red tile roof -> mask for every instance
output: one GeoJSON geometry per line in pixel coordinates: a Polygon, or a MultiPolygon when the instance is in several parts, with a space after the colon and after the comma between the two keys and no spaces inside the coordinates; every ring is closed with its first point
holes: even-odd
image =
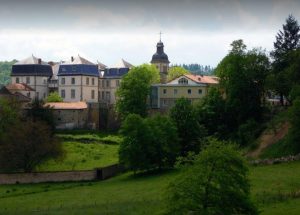
{"type": "Polygon", "coordinates": [[[46,103],[45,106],[49,106],[54,109],[65,110],[73,110],[86,109],[87,107],[87,103],[85,102],[48,102],[50,103],[46,103]]]}
{"type": "Polygon", "coordinates": [[[185,76],[193,81],[197,83],[214,84],[218,84],[219,82],[219,78],[215,76],[207,76],[201,75],[185,74],[187,75],[183,75],[185,76]]]}
{"type": "Polygon", "coordinates": [[[10,91],[33,91],[35,90],[26,84],[24,83],[16,83],[14,84],[10,84],[5,87],[10,91]]]}

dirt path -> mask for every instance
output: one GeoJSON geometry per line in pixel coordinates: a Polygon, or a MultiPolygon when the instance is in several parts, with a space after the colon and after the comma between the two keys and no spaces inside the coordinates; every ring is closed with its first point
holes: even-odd
{"type": "Polygon", "coordinates": [[[275,134],[274,135],[273,131],[267,131],[263,132],[261,136],[259,138],[259,144],[258,148],[253,151],[249,152],[247,155],[248,157],[257,158],[264,149],[282,139],[288,132],[289,127],[290,127],[289,123],[285,122],[277,129],[277,133],[275,134]]]}

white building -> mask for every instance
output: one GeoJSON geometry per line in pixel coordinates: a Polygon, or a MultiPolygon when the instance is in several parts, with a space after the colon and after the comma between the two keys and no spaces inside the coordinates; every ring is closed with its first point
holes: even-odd
{"type": "Polygon", "coordinates": [[[129,63],[123,59],[120,60],[120,61],[110,68],[106,68],[101,71],[100,70],[99,87],[99,101],[102,103],[113,105],[115,104],[117,99],[116,94],[116,92],[120,85],[123,75],[127,74],[128,72],[133,66],[129,63]]]}
{"type": "Polygon", "coordinates": [[[98,102],[98,83],[99,75],[97,65],[92,63],[89,61],[83,58],[78,55],[77,57],[71,57],[70,61],[60,64],[58,74],[58,90],[60,95],[65,102],[73,102],[84,101],[89,103],[93,103],[98,102]]]}
{"type": "Polygon", "coordinates": [[[11,83],[14,84],[24,83],[31,87],[34,91],[27,92],[26,96],[31,98],[32,100],[36,98],[40,100],[41,100],[47,97],[49,92],[48,89],[48,81],[52,75],[52,69],[50,65],[45,62],[44,62],[39,58],[37,58],[32,55],[28,58],[24,60],[20,61],[16,63],[12,66],[11,79],[11,83]]]}

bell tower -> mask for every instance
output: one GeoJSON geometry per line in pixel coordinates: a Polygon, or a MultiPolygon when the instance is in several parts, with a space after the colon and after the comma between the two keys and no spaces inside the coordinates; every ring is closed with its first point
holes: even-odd
{"type": "Polygon", "coordinates": [[[156,52],[152,57],[151,64],[155,65],[157,69],[158,69],[160,73],[161,83],[166,83],[167,79],[168,69],[169,71],[169,66],[170,62],[169,62],[167,54],[164,53],[164,45],[162,41],[161,40],[161,35],[162,33],[160,31],[160,39],[156,46],[157,48],[156,52]]]}

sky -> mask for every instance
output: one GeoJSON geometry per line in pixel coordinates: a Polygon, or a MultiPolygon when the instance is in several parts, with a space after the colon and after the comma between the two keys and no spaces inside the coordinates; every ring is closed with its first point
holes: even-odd
{"type": "Polygon", "coordinates": [[[112,66],[122,58],[135,65],[149,63],[156,50],[156,44],[159,40],[159,32],[162,31],[162,40],[165,46],[165,51],[169,58],[171,64],[196,63],[215,67],[227,53],[233,40],[242,39],[249,49],[257,47],[261,47],[268,52],[272,50],[276,35],[284,23],[289,14],[293,14],[296,19],[300,20],[300,0],[185,0],[81,0],[0,0],[0,60],[24,59],[33,54],[45,61],[54,61],[69,60],[71,56],[79,55],[95,63],[98,61],[108,66],[112,66]]]}

